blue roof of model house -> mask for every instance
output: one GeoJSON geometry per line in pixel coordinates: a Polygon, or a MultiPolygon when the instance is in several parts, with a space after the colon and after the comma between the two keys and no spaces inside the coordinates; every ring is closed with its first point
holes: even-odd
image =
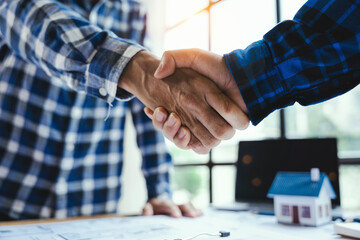
{"type": "Polygon", "coordinates": [[[272,199],[276,195],[282,195],[303,196],[318,197],[320,193],[321,188],[325,187],[331,199],[336,198],[336,194],[331,184],[329,179],[325,173],[320,173],[319,181],[311,181],[311,173],[299,173],[283,172],[279,172],[276,176],[269,190],[267,196],[272,199]]]}

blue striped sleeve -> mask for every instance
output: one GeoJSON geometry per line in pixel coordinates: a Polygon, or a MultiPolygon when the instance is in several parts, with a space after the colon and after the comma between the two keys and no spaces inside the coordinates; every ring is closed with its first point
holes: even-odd
{"type": "Polygon", "coordinates": [[[148,199],[161,197],[171,199],[170,175],[170,171],[173,167],[172,163],[172,159],[168,152],[162,132],[156,130],[153,125],[151,120],[147,117],[143,110],[145,106],[137,99],[135,98],[129,102],[132,114],[132,116],[137,135],[137,142],[142,154],[142,171],[145,177],[148,195],[148,199]]]}
{"type": "Polygon", "coordinates": [[[284,21],[265,34],[263,40],[254,43],[244,50],[237,50],[223,56],[237,84],[247,106],[251,122],[255,125],[276,109],[284,108],[297,102],[303,105],[315,104],[344,93],[358,85],[360,80],[360,0],[309,0],[298,12],[293,20],[284,21]]]}
{"type": "Polygon", "coordinates": [[[78,91],[84,91],[90,94],[103,99],[110,103],[115,99],[118,81],[125,66],[136,53],[142,49],[140,46],[120,38],[113,33],[102,29],[92,24],[77,13],[57,1],[47,0],[1,0],[0,5],[0,36],[14,52],[25,60],[35,64],[39,67],[48,75],[62,79],[68,86],[78,91]]]}

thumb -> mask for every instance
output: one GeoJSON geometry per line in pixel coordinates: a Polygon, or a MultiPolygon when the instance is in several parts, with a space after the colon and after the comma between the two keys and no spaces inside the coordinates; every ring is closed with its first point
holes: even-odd
{"type": "Polygon", "coordinates": [[[171,54],[170,52],[165,52],[162,57],[159,65],[154,74],[154,77],[160,79],[162,79],[171,75],[175,72],[176,68],[176,64],[175,60],[171,54]]]}
{"type": "Polygon", "coordinates": [[[185,49],[179,50],[165,51],[161,59],[159,66],[154,74],[155,78],[161,79],[167,77],[171,75],[175,72],[176,68],[189,68],[209,78],[213,81],[223,90],[226,86],[229,79],[232,79],[231,75],[223,59],[220,55],[214,53],[199,49],[185,49]]]}
{"type": "MultiPolygon", "coordinates": [[[[176,68],[194,68],[193,63],[199,51],[198,49],[188,49],[184,50],[181,50],[165,51],[161,59],[159,66],[155,72],[153,77],[160,79],[167,77],[171,75],[175,72],[176,68]]],[[[196,66],[195,69],[193,70],[196,70],[196,66]]]]}

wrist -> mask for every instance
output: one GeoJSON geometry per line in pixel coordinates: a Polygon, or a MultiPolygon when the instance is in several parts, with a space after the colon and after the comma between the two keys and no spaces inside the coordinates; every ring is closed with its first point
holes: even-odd
{"type": "Polygon", "coordinates": [[[138,97],[139,92],[142,92],[141,88],[145,88],[145,81],[149,78],[146,76],[150,73],[154,73],[156,69],[159,64],[159,60],[154,56],[148,52],[144,51],[140,51],[133,57],[127,65],[122,74],[118,82],[118,87],[138,97]]]}

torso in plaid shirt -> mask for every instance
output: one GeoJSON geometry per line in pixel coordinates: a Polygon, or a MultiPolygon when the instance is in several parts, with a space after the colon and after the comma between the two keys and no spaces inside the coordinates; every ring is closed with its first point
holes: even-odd
{"type": "Polygon", "coordinates": [[[309,0],[298,12],[292,21],[285,21],[281,23],[265,35],[263,40],[256,42],[244,50],[237,50],[229,54],[225,55],[225,59],[240,90],[248,109],[250,119],[253,124],[257,124],[270,113],[275,110],[298,102],[303,105],[307,105],[317,103],[339,95],[355,87],[360,81],[360,0],[309,0]]]}
{"type": "Polygon", "coordinates": [[[0,213],[19,219],[34,218],[62,217],[115,212],[121,192],[120,179],[122,171],[124,127],[126,111],[130,108],[137,133],[137,141],[143,155],[143,170],[146,180],[149,198],[169,194],[169,170],[171,159],[166,149],[162,135],[154,130],[151,121],[143,114],[143,105],[135,99],[128,102],[117,100],[131,97],[127,93],[117,89],[117,82],[129,59],[142,48],[134,42],[142,44],[145,36],[145,10],[141,4],[128,0],[109,0],[105,1],[73,0],[56,1],[46,0],[0,0],[0,213]],[[107,116],[109,106],[112,106],[108,119],[104,121],[107,116]]]}

